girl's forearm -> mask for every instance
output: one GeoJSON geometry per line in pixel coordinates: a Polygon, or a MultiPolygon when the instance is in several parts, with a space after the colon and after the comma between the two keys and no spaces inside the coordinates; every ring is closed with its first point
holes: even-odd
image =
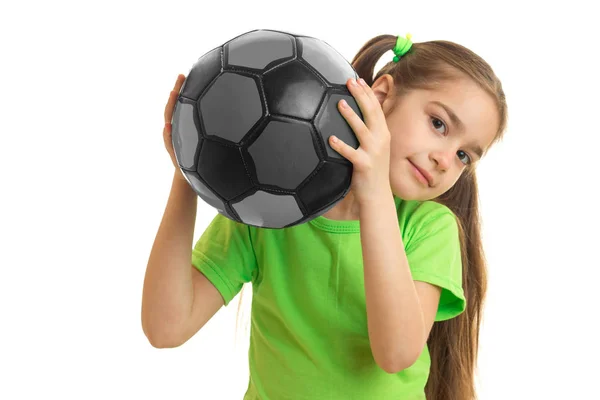
{"type": "Polygon", "coordinates": [[[161,345],[176,341],[180,331],[189,317],[193,302],[193,289],[191,257],[197,207],[197,195],[183,178],[176,173],[173,179],[169,199],[150,254],[147,266],[143,289],[142,306],[142,323],[143,329],[150,342],[161,345]]]}
{"type": "Polygon", "coordinates": [[[422,351],[421,346],[425,328],[419,298],[412,277],[405,252],[397,217],[396,208],[391,190],[385,190],[380,194],[371,196],[360,208],[360,219],[368,328],[370,343],[375,361],[386,371],[392,373],[408,367],[422,351]]]}

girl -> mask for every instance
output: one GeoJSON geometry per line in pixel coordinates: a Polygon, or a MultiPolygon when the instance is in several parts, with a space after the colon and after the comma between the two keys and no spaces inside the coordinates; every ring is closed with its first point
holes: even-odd
{"type": "Polygon", "coordinates": [[[357,150],[332,137],[329,145],[354,164],[351,192],[330,211],[302,225],[281,229],[261,229],[234,222],[218,214],[192,249],[197,197],[179,170],[171,144],[171,116],[184,77],[180,74],[166,106],[164,140],[175,169],[170,197],[149,258],[142,300],[142,325],[151,344],[156,347],[175,347],[187,342],[223,305],[227,305],[247,282],[252,282],[253,292],[249,357],[250,379],[244,400],[395,399],[475,399],[474,375],[483,302],[486,289],[486,270],[480,234],[475,167],[483,155],[503,136],[508,112],[501,84],[486,61],[464,47],[448,41],[436,41],[412,44],[409,39],[381,34],[366,43],[351,62],[361,80],[348,80],[348,87],[364,115],[364,123],[351,108],[339,103],[339,109],[361,143],[357,150]],[[375,63],[390,49],[397,55],[373,77],[375,63]]]}

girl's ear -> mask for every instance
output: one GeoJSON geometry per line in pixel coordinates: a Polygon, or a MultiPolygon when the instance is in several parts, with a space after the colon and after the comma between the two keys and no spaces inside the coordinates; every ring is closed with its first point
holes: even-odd
{"type": "Polygon", "coordinates": [[[371,87],[383,110],[385,115],[387,116],[394,104],[396,100],[395,95],[395,88],[394,81],[393,77],[389,74],[383,74],[374,82],[371,87]]]}

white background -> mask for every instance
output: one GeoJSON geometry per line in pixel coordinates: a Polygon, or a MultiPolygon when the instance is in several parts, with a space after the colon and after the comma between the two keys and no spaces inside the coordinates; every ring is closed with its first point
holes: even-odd
{"type": "MultiPolygon", "coordinates": [[[[237,35],[258,28],[285,30],[322,38],[350,60],[365,41],[381,33],[412,34],[415,42],[442,39],[464,44],[488,61],[504,84],[511,118],[505,140],[490,152],[479,167],[484,242],[489,263],[489,292],[481,338],[479,385],[481,399],[598,399],[597,282],[599,274],[598,153],[599,134],[598,23],[590,2],[422,2],[416,1],[334,2],[294,1],[161,1],[3,2],[0,8],[1,84],[0,201],[0,399],[241,399],[248,383],[246,322],[252,287],[244,288],[242,335],[234,348],[235,317],[239,296],[186,344],[176,349],[154,349],[143,335],[140,318],[142,285],[148,256],[168,198],[173,170],[162,140],[163,109],[178,72],[186,74],[199,56],[237,35]]],[[[199,202],[194,242],[217,212],[199,202]]]]}

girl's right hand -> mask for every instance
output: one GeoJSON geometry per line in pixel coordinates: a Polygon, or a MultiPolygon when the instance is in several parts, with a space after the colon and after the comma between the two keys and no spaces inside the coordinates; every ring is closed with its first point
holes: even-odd
{"type": "Polygon", "coordinates": [[[170,93],[168,101],[165,108],[164,115],[165,124],[163,132],[163,137],[165,146],[173,164],[177,171],[181,174],[176,158],[172,142],[172,126],[171,122],[176,102],[181,88],[186,78],[183,74],[179,74],[176,81],[175,85],[173,89],[170,93]]]}

